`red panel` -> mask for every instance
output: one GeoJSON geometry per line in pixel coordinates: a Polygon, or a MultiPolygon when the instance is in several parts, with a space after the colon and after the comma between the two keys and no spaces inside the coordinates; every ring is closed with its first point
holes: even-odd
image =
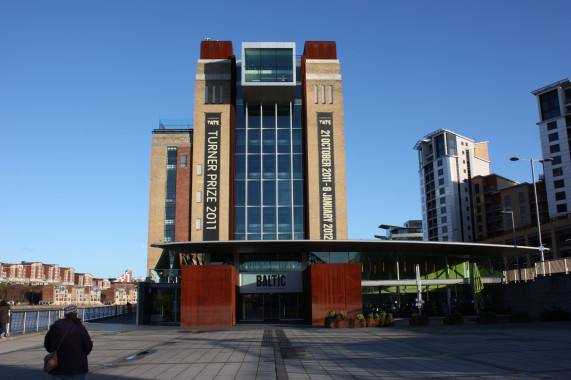
{"type": "Polygon", "coordinates": [[[175,220],[175,241],[190,241],[190,212],[191,190],[191,172],[192,164],[191,160],[192,156],[191,147],[178,147],[176,187],[175,220]],[[182,168],[180,165],[182,153],[187,155],[187,163],[186,168],[182,168]]]}
{"type": "Polygon", "coordinates": [[[360,264],[313,264],[307,270],[309,274],[306,273],[306,287],[305,291],[311,293],[311,304],[307,318],[309,322],[314,325],[323,325],[325,316],[329,311],[334,310],[338,313],[341,311],[347,311],[349,318],[355,318],[357,314],[362,313],[362,302],[361,275],[360,264]]]}
{"type": "Polygon", "coordinates": [[[234,57],[233,49],[231,41],[201,41],[201,48],[200,59],[228,59],[234,57]]]}
{"type": "Polygon", "coordinates": [[[306,59],[337,59],[336,50],[336,41],[306,41],[304,48],[304,55],[306,59]]]}
{"type": "Polygon", "coordinates": [[[205,265],[197,266],[187,265],[182,267],[181,290],[181,326],[234,326],[236,321],[236,295],[237,273],[234,267],[230,265],[205,265]]]}

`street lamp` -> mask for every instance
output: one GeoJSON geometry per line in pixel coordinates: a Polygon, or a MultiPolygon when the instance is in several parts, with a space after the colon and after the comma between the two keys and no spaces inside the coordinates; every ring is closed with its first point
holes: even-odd
{"type": "Polygon", "coordinates": [[[517,247],[516,238],[515,225],[514,221],[513,212],[512,210],[507,210],[505,211],[500,211],[501,214],[509,214],[511,215],[512,225],[513,234],[514,242],[514,247],[517,247]]]}
{"type": "Polygon", "coordinates": [[[541,162],[541,163],[553,161],[553,158],[537,159],[532,159],[515,157],[511,157],[510,160],[515,161],[521,160],[530,161],[532,174],[534,195],[535,197],[535,201],[537,221],[539,242],[539,249],[541,256],[542,267],[543,275],[545,276],[544,253],[544,248],[542,244],[541,230],[540,223],[540,216],[539,212],[537,192],[536,187],[534,167],[534,161],[541,162]]]}

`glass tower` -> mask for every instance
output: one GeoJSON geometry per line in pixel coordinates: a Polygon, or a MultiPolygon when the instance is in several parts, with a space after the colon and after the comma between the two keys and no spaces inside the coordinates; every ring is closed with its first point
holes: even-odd
{"type": "MultiPolygon", "coordinates": [[[[295,99],[291,101],[244,100],[242,96],[241,75],[242,63],[238,62],[236,67],[237,74],[235,170],[235,227],[234,236],[236,240],[281,240],[304,239],[305,234],[304,211],[304,168],[302,106],[300,81],[295,82],[295,99]]],[[[284,49],[256,49],[248,52],[254,63],[250,62],[246,55],[246,81],[274,83],[284,78],[290,83],[293,79],[292,55],[294,51],[289,50],[290,69],[287,68],[288,56],[284,53],[284,49]]],[[[300,67],[296,65],[296,77],[300,78],[300,67]]]]}

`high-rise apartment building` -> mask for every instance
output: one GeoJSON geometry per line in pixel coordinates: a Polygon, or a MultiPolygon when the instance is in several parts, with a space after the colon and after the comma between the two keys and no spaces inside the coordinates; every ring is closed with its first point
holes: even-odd
{"type": "Polygon", "coordinates": [[[540,120],[537,124],[539,128],[543,159],[552,158],[553,160],[544,163],[544,168],[547,196],[549,208],[549,215],[553,218],[566,215],[571,213],[571,138],[571,80],[565,79],[531,92],[537,97],[540,120]]]}
{"type": "MultiPolygon", "coordinates": [[[[303,56],[296,55],[296,44],[291,42],[241,43],[241,60],[237,59],[230,41],[202,41],[195,83],[194,128],[176,129],[165,127],[153,131],[149,217],[149,244],[179,241],[278,240],[326,240],[347,239],[343,98],[340,65],[337,59],[335,42],[306,42],[303,56]]],[[[161,254],[161,249],[148,247],[148,271],[154,268],[161,254]]]]}
{"type": "Polygon", "coordinates": [[[423,233],[424,240],[437,241],[472,241],[475,237],[474,207],[472,189],[472,178],[478,175],[488,175],[490,171],[490,165],[487,142],[477,142],[447,130],[441,129],[427,135],[416,143],[414,149],[418,151],[419,163],[419,175],[421,194],[423,233]]]}

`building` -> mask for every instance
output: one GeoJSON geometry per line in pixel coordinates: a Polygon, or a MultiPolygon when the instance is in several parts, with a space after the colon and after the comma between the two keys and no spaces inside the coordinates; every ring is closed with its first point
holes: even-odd
{"type": "MultiPolygon", "coordinates": [[[[301,56],[296,55],[296,43],[242,43],[238,59],[230,41],[203,41],[197,67],[193,127],[182,129],[161,127],[153,132],[149,221],[148,281],[139,283],[138,323],[171,323],[185,326],[230,325],[243,321],[297,320],[320,325],[330,310],[347,311],[349,317],[378,308],[410,317],[418,292],[425,294],[430,315],[443,315],[470,303],[473,292],[470,286],[471,265],[477,262],[488,286],[500,286],[504,256],[515,256],[534,251],[528,247],[411,241],[349,241],[347,237],[343,96],[340,66],[335,41],[306,41],[301,56]],[[453,287],[456,301],[451,297],[453,287]]],[[[470,192],[472,175],[489,173],[486,143],[478,143],[442,129],[426,137],[437,147],[433,164],[426,144],[418,147],[425,164],[421,164],[422,175],[446,179],[447,190],[440,193],[464,207],[464,192],[470,192]],[[429,172],[428,165],[433,165],[435,171],[446,168],[446,176],[429,172]]],[[[463,228],[466,212],[458,210],[441,215],[450,217],[450,231],[459,226],[463,240],[472,239],[470,227],[463,228]]],[[[118,299],[109,291],[105,299],[118,299]]]]}
{"type": "Polygon", "coordinates": [[[462,242],[471,241],[475,238],[472,196],[472,177],[479,175],[488,175],[490,171],[487,142],[479,143],[450,131],[441,129],[427,135],[416,143],[414,149],[418,151],[419,165],[419,175],[421,194],[422,217],[424,240],[435,241],[453,241],[462,242]]]}
{"type": "MultiPolygon", "coordinates": [[[[242,43],[242,60],[236,60],[231,41],[202,41],[195,83],[194,130],[162,128],[153,131],[149,213],[149,244],[178,241],[338,239],[347,239],[343,102],[340,67],[334,42],[306,42],[304,55],[298,60],[295,43],[242,43]]],[[[149,246],[148,269],[153,271],[163,251],[149,246]]]]}
{"type": "Polygon", "coordinates": [[[378,227],[386,230],[386,236],[376,235],[374,237],[384,240],[423,240],[422,224],[422,220],[410,220],[405,222],[403,226],[399,226],[387,225],[383,224],[378,227]]]}
{"type": "MultiPolygon", "coordinates": [[[[190,240],[190,230],[191,226],[190,211],[191,192],[190,183],[192,163],[192,121],[188,119],[169,119],[160,121],[159,128],[154,130],[151,148],[151,163],[149,209],[148,238],[150,242],[161,242],[186,241],[190,240]]],[[[148,246],[147,269],[154,269],[160,257],[162,250],[148,246]]]]}
{"type": "Polygon", "coordinates": [[[571,213],[571,149],[568,142],[571,137],[571,101],[571,80],[564,79],[531,92],[537,97],[540,120],[537,124],[539,128],[543,160],[551,157],[552,161],[544,162],[544,168],[549,214],[551,218],[564,217],[571,213]]]}

